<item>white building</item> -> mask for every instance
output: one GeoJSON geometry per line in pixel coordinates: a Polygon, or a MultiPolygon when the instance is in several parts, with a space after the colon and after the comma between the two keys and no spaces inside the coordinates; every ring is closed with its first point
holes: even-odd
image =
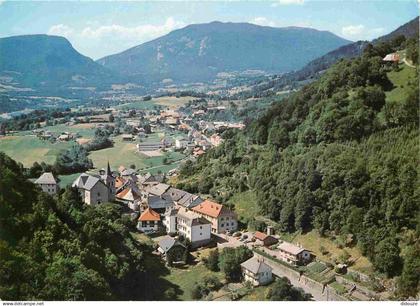
{"type": "Polygon", "coordinates": [[[186,148],[188,144],[188,140],[184,138],[179,138],[181,139],[176,139],[175,141],[175,145],[176,149],[181,149],[186,148]]]}
{"type": "Polygon", "coordinates": [[[288,242],[283,241],[278,247],[279,253],[279,254],[278,258],[288,263],[293,265],[304,264],[310,261],[311,259],[311,253],[307,250],[301,247],[288,242]]]}
{"type": "Polygon", "coordinates": [[[57,181],[54,176],[51,172],[44,172],[35,182],[35,184],[39,185],[43,191],[51,195],[53,195],[57,193],[59,189],[57,181]]]}
{"type": "Polygon", "coordinates": [[[73,182],[72,187],[76,187],[79,191],[81,196],[84,203],[91,205],[105,203],[110,201],[110,192],[107,185],[98,177],[83,173],[73,182]]]}
{"type": "Polygon", "coordinates": [[[171,208],[166,211],[164,215],[163,225],[164,225],[168,233],[177,233],[189,239],[193,247],[197,247],[205,245],[210,242],[211,236],[211,222],[202,217],[197,214],[182,207],[178,208],[171,208]]]}
{"type": "Polygon", "coordinates": [[[272,269],[269,265],[265,263],[263,258],[257,257],[252,257],[246,261],[241,264],[241,267],[244,281],[249,281],[255,286],[264,285],[269,283],[273,280],[272,273],[272,269]]]}
{"type": "Polygon", "coordinates": [[[183,208],[179,208],[177,215],[177,230],[179,234],[189,239],[193,247],[197,247],[205,245],[209,243],[211,238],[211,222],[195,213],[194,213],[183,208]]]}
{"type": "Polygon", "coordinates": [[[237,230],[237,217],[235,213],[230,210],[226,207],[218,203],[208,200],[206,200],[201,203],[191,208],[192,210],[212,223],[212,233],[224,233],[228,231],[232,232],[237,230]]]}
{"type": "Polygon", "coordinates": [[[159,229],[160,219],[161,221],[160,215],[156,212],[149,208],[147,208],[140,216],[138,220],[137,229],[145,233],[149,233],[158,231],[159,229]]]}

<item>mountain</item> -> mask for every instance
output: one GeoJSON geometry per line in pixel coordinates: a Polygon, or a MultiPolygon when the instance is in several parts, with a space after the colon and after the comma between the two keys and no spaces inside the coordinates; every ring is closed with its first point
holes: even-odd
{"type": "MultiPolygon", "coordinates": [[[[372,264],[375,274],[379,276],[386,292],[400,300],[418,297],[420,258],[418,219],[420,212],[418,188],[419,83],[418,70],[405,64],[385,68],[377,54],[383,51],[379,44],[374,46],[362,57],[343,60],[333,65],[315,81],[287,97],[275,99],[272,106],[258,116],[248,118],[245,129],[241,131],[226,131],[221,135],[225,140],[219,147],[209,150],[195,162],[187,162],[180,169],[176,187],[206,195],[221,203],[233,205],[245,227],[264,228],[264,224],[257,220],[271,220],[267,224],[305,244],[308,240],[298,238],[307,236],[309,232],[317,237],[321,236],[344,246],[359,250],[372,264]],[[395,283],[388,286],[386,278],[392,279],[395,283]],[[252,214],[243,208],[252,208],[252,214]],[[351,237],[346,243],[345,237],[351,237]]],[[[314,248],[314,255],[321,257],[325,250],[314,248]]],[[[404,48],[404,42],[400,42],[397,50],[404,48]]],[[[333,262],[335,257],[326,260],[333,262]]]]}
{"type": "Polygon", "coordinates": [[[62,37],[45,35],[25,35],[3,38],[0,39],[0,82],[6,85],[17,87],[28,87],[33,89],[52,90],[58,90],[64,87],[83,87],[101,85],[111,82],[114,76],[112,72],[97,63],[91,59],[81,54],[74,49],[68,40],[62,37]]]}
{"type": "Polygon", "coordinates": [[[414,38],[418,39],[419,31],[419,17],[417,17],[412,20],[399,27],[395,30],[385,35],[371,41],[359,41],[341,46],[311,61],[299,70],[290,72],[273,79],[267,82],[267,80],[260,81],[261,84],[258,84],[253,88],[257,91],[267,91],[274,92],[280,90],[285,86],[298,82],[304,81],[305,84],[309,79],[317,78],[324,71],[340,60],[361,56],[366,46],[370,44],[376,45],[380,43],[389,42],[402,35],[406,37],[406,39],[414,38]]]}
{"type": "Polygon", "coordinates": [[[253,70],[261,70],[272,73],[282,73],[301,68],[311,60],[350,42],[329,32],[306,28],[293,27],[281,28],[265,27],[247,23],[231,23],[213,22],[211,23],[190,25],[182,29],[176,30],[164,36],[149,42],[142,44],[115,55],[108,56],[98,60],[101,65],[137,80],[146,80],[160,81],[164,79],[171,79],[177,82],[186,82],[207,81],[215,78],[218,73],[225,72],[253,70]]]}
{"type": "MultiPolygon", "coordinates": [[[[369,43],[368,41],[358,41],[353,43],[340,47],[310,62],[304,67],[298,71],[296,73],[298,79],[302,79],[307,77],[312,74],[326,69],[339,60],[343,58],[351,58],[359,56],[362,54],[364,49],[369,43]]],[[[405,36],[406,39],[419,37],[419,17],[418,16],[390,33],[376,39],[371,42],[374,45],[383,42],[389,42],[401,35],[405,36]]]]}
{"type": "Polygon", "coordinates": [[[380,37],[372,41],[373,44],[380,42],[393,40],[395,38],[401,35],[403,35],[407,38],[418,38],[419,32],[419,17],[417,17],[399,27],[395,30],[390,33],[380,37]]]}

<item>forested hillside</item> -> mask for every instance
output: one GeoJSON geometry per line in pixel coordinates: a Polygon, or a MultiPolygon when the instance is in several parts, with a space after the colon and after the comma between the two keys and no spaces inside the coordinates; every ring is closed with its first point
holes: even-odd
{"type": "Polygon", "coordinates": [[[148,271],[144,261],[150,250],[132,238],[129,231],[130,222],[122,218],[119,205],[107,204],[96,206],[83,205],[76,190],[66,189],[56,200],[41,191],[23,176],[20,166],[4,154],[0,152],[0,297],[4,300],[137,300],[164,299],[165,287],[153,288],[159,275],[148,271]]]}
{"type": "Polygon", "coordinates": [[[327,237],[348,237],[351,245],[357,245],[370,260],[377,272],[385,277],[398,277],[396,294],[401,297],[415,296],[419,290],[420,261],[419,222],[420,189],[418,182],[418,106],[419,102],[418,70],[403,64],[384,64],[381,59],[388,53],[406,48],[409,61],[416,63],[418,56],[417,44],[399,37],[391,43],[382,43],[375,46],[368,45],[361,57],[350,60],[343,60],[331,67],[320,79],[305,87],[287,99],[277,103],[258,119],[253,120],[244,133],[225,132],[226,142],[202,157],[195,163],[188,163],[182,168],[178,186],[192,191],[210,195],[225,204],[234,195],[250,190],[257,194],[255,205],[261,214],[277,222],[279,231],[290,232],[315,230],[327,237]]]}

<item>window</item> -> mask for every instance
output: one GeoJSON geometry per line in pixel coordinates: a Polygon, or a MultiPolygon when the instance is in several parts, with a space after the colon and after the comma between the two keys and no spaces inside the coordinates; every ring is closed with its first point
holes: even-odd
{"type": "Polygon", "coordinates": [[[202,226],[200,226],[200,229],[202,229],[202,226]]]}
{"type": "Polygon", "coordinates": [[[221,221],[224,221],[224,218],[222,216],[221,221]]]}
{"type": "Polygon", "coordinates": [[[224,227],[224,223],[221,223],[221,227],[224,227]]]}
{"type": "Polygon", "coordinates": [[[231,225],[234,226],[234,222],[232,222],[231,225]]]}

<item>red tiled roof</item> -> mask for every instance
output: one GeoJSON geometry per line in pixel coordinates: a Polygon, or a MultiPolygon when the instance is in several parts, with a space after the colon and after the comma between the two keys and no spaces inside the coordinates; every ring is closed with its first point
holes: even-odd
{"type": "Polygon", "coordinates": [[[264,233],[257,231],[256,233],[255,231],[254,237],[259,240],[264,241],[268,236],[264,233]]]}
{"type": "Polygon", "coordinates": [[[121,177],[117,177],[115,183],[115,187],[118,188],[122,187],[125,183],[126,181],[125,179],[121,177]]]}
{"type": "Polygon", "coordinates": [[[209,216],[213,218],[217,218],[221,215],[226,213],[231,214],[232,212],[221,204],[209,200],[205,200],[205,201],[196,206],[192,208],[192,210],[202,214],[205,215],[209,216]]]}
{"type": "Polygon", "coordinates": [[[153,210],[149,208],[148,208],[140,215],[139,220],[140,221],[160,221],[160,215],[156,212],[153,210]]]}
{"type": "Polygon", "coordinates": [[[130,190],[130,188],[127,188],[123,190],[116,195],[117,198],[124,198],[124,197],[130,190]]]}

